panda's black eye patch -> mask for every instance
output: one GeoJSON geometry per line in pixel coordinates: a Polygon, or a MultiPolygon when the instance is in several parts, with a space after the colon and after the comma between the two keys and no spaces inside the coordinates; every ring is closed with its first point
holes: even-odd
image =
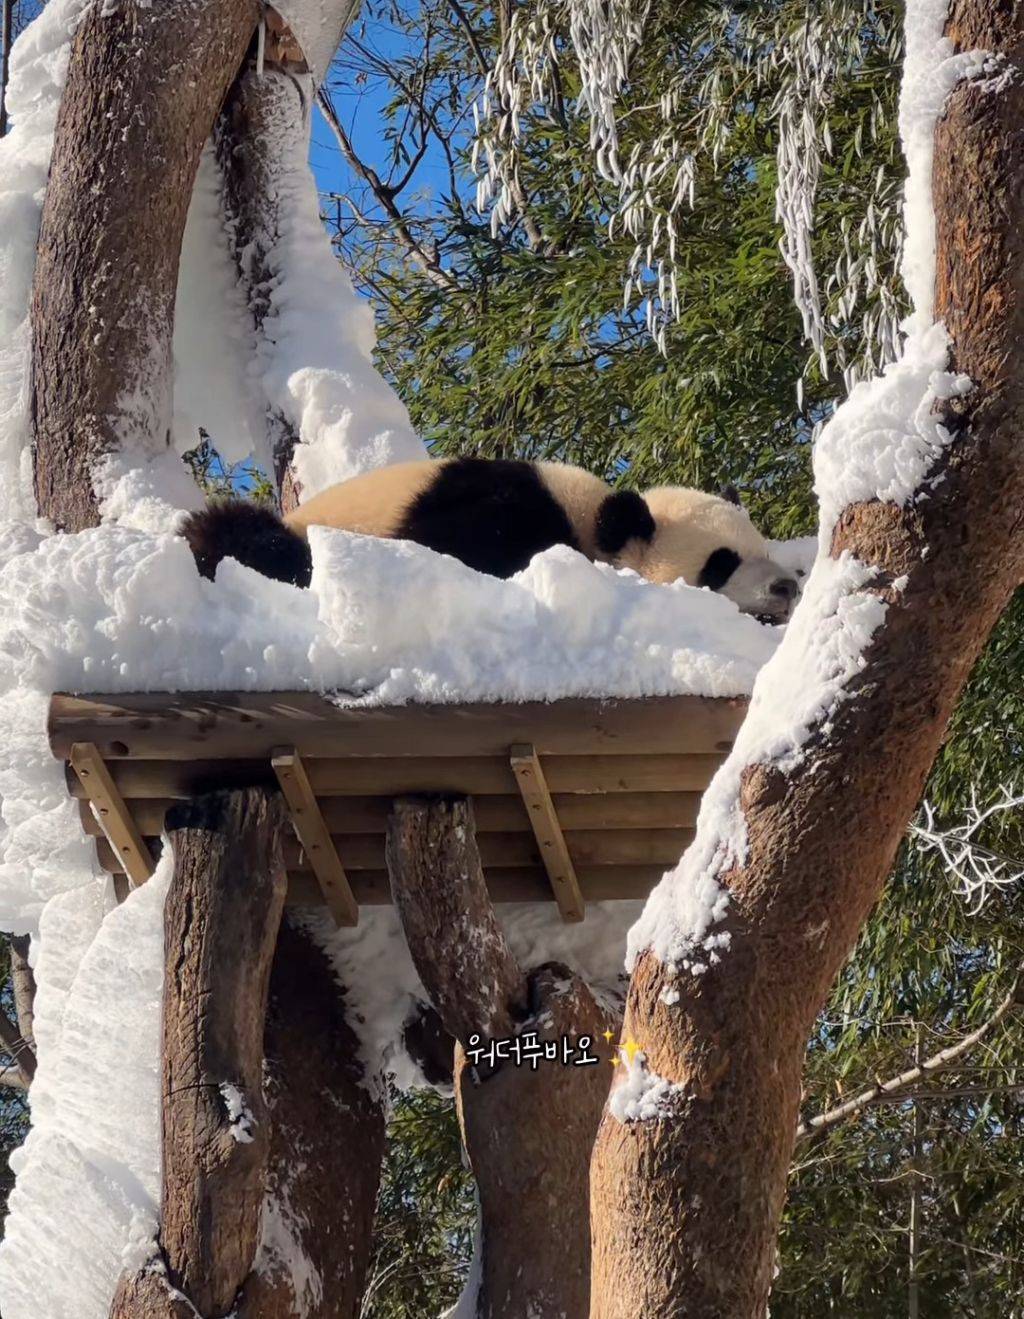
{"type": "Polygon", "coordinates": [[[596,521],[596,542],[600,551],[606,554],[617,554],[630,539],[637,538],[650,542],[656,530],[654,519],[644,499],[634,491],[615,491],[604,499],[598,510],[596,521]]]}
{"type": "Polygon", "coordinates": [[[705,563],[698,578],[698,585],[716,591],[721,590],[741,562],[741,557],[734,551],[728,548],[722,547],[711,553],[705,563]]]}

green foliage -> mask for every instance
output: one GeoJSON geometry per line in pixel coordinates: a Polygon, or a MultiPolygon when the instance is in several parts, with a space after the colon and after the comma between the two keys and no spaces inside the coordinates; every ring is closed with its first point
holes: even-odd
{"type": "MultiPolygon", "coordinates": [[[[11,1154],[23,1143],[28,1131],[29,1115],[27,1102],[23,1093],[11,1087],[0,1086],[0,1237],[3,1233],[3,1220],[6,1216],[9,1195],[13,1185],[14,1178],[9,1162],[11,1154]]],[[[0,934],[0,1012],[4,1012],[13,1023],[16,1018],[10,972],[10,951],[9,936],[0,934]]],[[[0,1069],[13,1065],[13,1058],[0,1048],[0,1069]]]]}
{"type": "Polygon", "coordinates": [[[200,431],[201,438],[198,445],[181,456],[200,489],[210,497],[244,496],[260,503],[275,504],[276,497],[273,484],[264,472],[250,460],[232,464],[225,463],[208,435],[200,431]]]}
{"type": "Polygon", "coordinates": [[[461,1164],[459,1132],[452,1105],[431,1091],[394,1096],[374,1234],[374,1252],[363,1308],[364,1319],[399,1319],[438,1315],[458,1298],[468,1270],[475,1203],[471,1177],[461,1164]]]}

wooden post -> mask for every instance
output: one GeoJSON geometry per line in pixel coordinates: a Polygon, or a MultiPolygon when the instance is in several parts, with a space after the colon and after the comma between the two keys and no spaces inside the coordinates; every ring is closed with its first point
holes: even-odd
{"type": "Polygon", "coordinates": [[[174,873],[165,908],[165,972],[162,1046],[163,1176],[158,1267],[123,1277],[111,1309],[112,1319],[153,1319],[158,1316],[218,1319],[231,1313],[256,1251],[269,1146],[269,1125],[262,1092],[263,1038],[271,963],[284,904],[286,881],[280,845],[287,818],[282,800],[259,788],[209,794],[174,806],[168,814],[167,829],[174,856],[174,873]]]}
{"type": "Polygon", "coordinates": [[[488,896],[474,836],[472,808],[468,800],[405,798],[395,802],[387,834],[387,861],[394,898],[417,970],[445,1028],[456,1037],[456,1093],[464,1141],[478,1185],[481,1214],[482,1272],[474,1313],[482,1319],[522,1319],[523,1314],[586,1316],[589,1308],[589,1247],[588,1173],[591,1148],[611,1076],[604,1031],[617,1029],[585,984],[566,967],[552,964],[525,972],[506,941],[488,896]],[[472,1066],[464,1050],[474,1035],[482,1036],[480,1044],[519,1036],[533,1031],[540,1041],[589,1036],[599,1061],[585,1067],[561,1060],[517,1065],[510,1059],[472,1066]]]}

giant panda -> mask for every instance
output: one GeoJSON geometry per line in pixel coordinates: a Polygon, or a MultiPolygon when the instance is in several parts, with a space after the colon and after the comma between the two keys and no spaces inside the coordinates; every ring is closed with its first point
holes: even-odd
{"type": "Polygon", "coordinates": [[[721,497],[682,487],[663,487],[645,492],[615,491],[597,477],[577,467],[553,462],[459,458],[414,461],[379,468],[328,488],[282,518],[270,510],[238,499],[218,502],[188,517],[182,528],[202,575],[212,578],[221,559],[229,556],[273,578],[308,587],[311,575],[311,556],[306,537],[309,526],[318,525],[379,537],[406,539],[456,558],[478,571],[504,579],[525,568],[535,554],[556,544],[569,545],[591,559],[631,569],[652,582],[667,583],[677,580],[721,592],[747,613],[774,624],[787,620],[799,589],[796,580],[770,558],[766,543],[731,490],[721,497]]]}

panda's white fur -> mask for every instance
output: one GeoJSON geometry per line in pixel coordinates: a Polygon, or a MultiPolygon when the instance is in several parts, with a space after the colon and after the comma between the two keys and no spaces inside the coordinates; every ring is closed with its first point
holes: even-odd
{"type": "Polygon", "coordinates": [[[283,517],[287,526],[305,536],[310,525],[325,526],[373,536],[389,537],[394,533],[408,507],[436,478],[442,464],[431,460],[415,460],[377,468],[327,488],[283,517]]]}
{"type": "MultiPolygon", "coordinates": [[[[425,459],[396,464],[372,470],[326,489],[284,517],[285,525],[305,536],[310,525],[326,526],[363,534],[387,537],[394,535],[413,502],[438,479],[439,474],[452,460],[425,459]]],[[[612,491],[604,481],[583,469],[571,465],[552,462],[533,463],[544,485],[568,516],[582,552],[592,559],[601,557],[596,544],[596,521],[599,508],[612,491]]]]}
{"type": "Polygon", "coordinates": [[[221,558],[228,554],[270,576],[307,586],[311,562],[305,539],[310,526],[319,525],[379,537],[405,537],[458,558],[482,572],[504,577],[522,569],[539,550],[561,543],[573,545],[590,558],[631,569],[654,583],[684,582],[721,591],[747,612],[776,621],[786,619],[797,593],[796,579],[771,560],[766,543],[743,508],[729,499],[681,487],[662,487],[640,494],[612,490],[603,480],[582,469],[565,464],[455,459],[416,461],[379,468],[325,490],[283,518],[240,500],[216,505],[190,517],[183,528],[202,573],[212,577],[221,558]]]}
{"type": "Polygon", "coordinates": [[[650,541],[631,540],[617,559],[621,566],[632,568],[649,581],[668,584],[680,578],[692,585],[697,585],[707,559],[719,548],[731,549],[742,559],[769,559],[767,543],[754,526],[744,508],[721,497],[690,488],[665,486],[644,492],[642,496],[654,519],[655,533],[650,541]]]}

